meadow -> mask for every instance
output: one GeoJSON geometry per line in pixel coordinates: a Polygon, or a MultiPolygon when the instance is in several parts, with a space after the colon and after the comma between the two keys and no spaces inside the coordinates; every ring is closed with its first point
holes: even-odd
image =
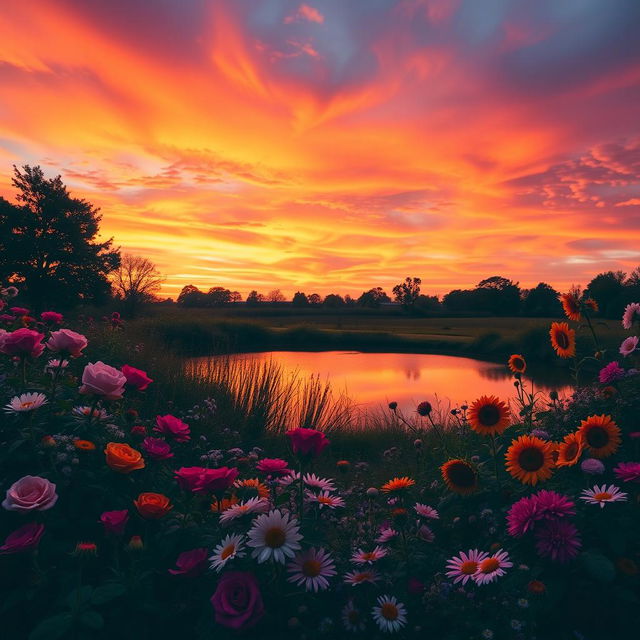
{"type": "MultiPolygon", "coordinates": [[[[523,330],[541,333],[536,349],[574,368],[578,386],[569,399],[530,393],[520,382],[528,367],[529,351],[524,344],[503,360],[515,381],[512,398],[481,397],[445,412],[423,401],[406,415],[391,404],[364,429],[355,423],[348,398],[336,397],[327,382],[286,378],[273,362],[257,366],[220,357],[206,375],[184,367],[184,351],[162,332],[192,323],[218,335],[221,320],[166,313],[125,323],[116,313],[70,321],[53,310],[35,316],[17,304],[15,289],[2,289],[3,328],[0,333],[0,487],[4,495],[0,516],[0,584],[4,637],[37,640],[64,638],[172,638],[181,633],[196,638],[319,638],[372,637],[517,640],[624,637],[637,631],[640,552],[639,350],[640,304],[631,305],[611,332],[620,336],[614,348],[604,349],[599,325],[589,331],[593,302],[565,296],[566,319],[534,321],[523,330]]],[[[422,336],[448,331],[475,340],[488,328],[476,319],[393,320],[393,331],[422,336]]],[[[380,326],[347,319],[338,331],[376,335],[380,326]]],[[[490,320],[507,344],[521,331],[510,319],[490,320]]],[[[280,318],[251,323],[252,331],[295,330],[280,318]]]]}

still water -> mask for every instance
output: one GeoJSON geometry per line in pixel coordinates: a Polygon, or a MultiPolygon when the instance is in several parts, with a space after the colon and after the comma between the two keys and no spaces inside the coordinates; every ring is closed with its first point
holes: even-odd
{"type": "MultiPolygon", "coordinates": [[[[385,408],[390,401],[396,401],[403,412],[413,411],[418,403],[425,400],[435,403],[439,401],[443,409],[471,402],[482,394],[496,395],[505,400],[510,399],[515,395],[512,375],[505,365],[461,357],[427,354],[393,353],[367,353],[347,351],[302,352],[298,351],[275,351],[232,355],[233,359],[247,359],[257,361],[273,360],[288,373],[296,373],[302,378],[317,375],[323,380],[328,379],[335,393],[345,393],[355,404],[364,409],[385,408]]],[[[547,393],[554,388],[562,396],[570,391],[569,382],[556,372],[551,372],[555,379],[546,371],[546,379],[539,379],[536,374],[535,389],[547,393]]],[[[525,378],[525,383],[530,390],[531,381],[525,378]]]]}

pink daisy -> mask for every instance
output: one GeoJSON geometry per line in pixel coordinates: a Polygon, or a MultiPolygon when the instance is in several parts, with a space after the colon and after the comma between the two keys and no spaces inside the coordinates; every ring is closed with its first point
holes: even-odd
{"type": "Polygon", "coordinates": [[[625,482],[640,482],[640,463],[636,462],[621,462],[614,468],[614,472],[617,478],[625,482]]]}
{"type": "Polygon", "coordinates": [[[313,489],[324,491],[335,491],[336,487],[332,479],[321,478],[313,474],[305,474],[303,477],[304,484],[313,489]]]}
{"type": "Polygon", "coordinates": [[[420,503],[416,503],[414,507],[415,510],[419,516],[429,519],[439,519],[439,514],[437,510],[429,506],[420,503]]]}
{"type": "Polygon", "coordinates": [[[620,346],[619,349],[620,354],[626,357],[630,355],[638,348],[638,344],[640,340],[637,336],[630,336],[623,341],[620,346]]]}
{"type": "Polygon", "coordinates": [[[536,549],[541,557],[549,557],[553,561],[563,563],[567,562],[576,556],[581,547],[581,542],[576,527],[567,520],[562,519],[548,521],[538,528],[535,534],[537,540],[536,545],[536,549]]]}
{"type": "Polygon", "coordinates": [[[323,549],[311,548],[305,551],[297,553],[293,559],[287,566],[287,572],[291,574],[287,580],[300,586],[304,584],[306,590],[316,592],[327,589],[329,585],[328,578],[336,575],[335,565],[329,553],[323,549]]]}
{"type": "Polygon", "coordinates": [[[634,316],[638,315],[640,318],[640,303],[635,302],[627,305],[623,313],[622,322],[622,327],[628,330],[631,329],[634,321],[634,316]]]}
{"type": "Polygon", "coordinates": [[[605,503],[627,501],[627,494],[620,491],[618,487],[611,485],[608,486],[604,484],[601,486],[596,485],[591,489],[583,490],[580,499],[590,504],[594,504],[598,505],[604,509],[605,503]]]}
{"type": "Polygon", "coordinates": [[[229,507],[220,514],[219,522],[222,524],[227,524],[233,520],[249,515],[257,513],[264,513],[269,510],[269,503],[266,499],[255,497],[248,500],[233,505],[229,507]]]}
{"type": "Polygon", "coordinates": [[[381,544],[384,544],[388,542],[398,535],[397,531],[391,528],[382,528],[379,535],[376,539],[376,543],[377,542],[381,544]]]}
{"type": "Polygon", "coordinates": [[[311,503],[316,503],[320,509],[327,507],[331,509],[334,509],[338,507],[344,507],[345,505],[343,498],[331,494],[327,491],[321,491],[320,493],[316,494],[310,491],[306,491],[305,496],[307,501],[311,503]]]}
{"type": "Polygon", "coordinates": [[[359,548],[353,555],[350,561],[355,564],[372,564],[387,555],[387,550],[377,545],[372,551],[366,552],[359,548]]]}
{"type": "Polygon", "coordinates": [[[502,576],[506,573],[504,569],[512,567],[513,563],[509,561],[508,553],[501,549],[497,552],[479,562],[477,572],[471,577],[477,585],[481,585],[491,583],[497,578],[502,576]]]}
{"type": "Polygon", "coordinates": [[[361,584],[368,583],[375,584],[379,580],[379,576],[377,572],[373,570],[363,570],[361,571],[356,571],[345,574],[344,578],[344,582],[353,586],[361,584]]]}
{"type": "Polygon", "coordinates": [[[487,552],[480,552],[476,548],[465,553],[460,551],[459,556],[454,556],[447,561],[447,571],[446,576],[450,578],[454,578],[454,584],[461,582],[463,585],[474,576],[478,569],[480,563],[488,557],[487,552]]]}

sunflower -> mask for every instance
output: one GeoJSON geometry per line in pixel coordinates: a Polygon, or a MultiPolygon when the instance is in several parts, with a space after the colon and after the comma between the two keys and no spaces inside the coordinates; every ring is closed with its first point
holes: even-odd
{"type": "Polygon", "coordinates": [[[578,297],[575,293],[569,292],[571,293],[560,294],[560,300],[566,317],[571,320],[576,322],[580,322],[582,318],[580,301],[578,297]]]}
{"type": "Polygon", "coordinates": [[[92,451],[96,449],[96,445],[92,442],[87,440],[78,439],[74,441],[74,445],[76,449],[84,451],[92,451]]]}
{"type": "Polygon", "coordinates": [[[397,492],[405,490],[414,485],[415,485],[415,480],[405,476],[406,477],[398,477],[394,478],[383,485],[382,484],[381,490],[386,493],[397,492]]]}
{"type": "Polygon", "coordinates": [[[509,409],[505,403],[495,396],[482,396],[469,407],[468,417],[471,428],[479,434],[490,436],[502,434],[509,425],[510,414],[509,409]]]}
{"type": "Polygon", "coordinates": [[[229,508],[234,505],[240,503],[238,498],[234,493],[228,498],[224,498],[219,502],[216,500],[213,501],[210,507],[211,511],[216,513],[220,512],[221,513],[229,508]]]}
{"type": "Polygon", "coordinates": [[[593,415],[582,421],[578,432],[582,437],[586,446],[589,450],[591,455],[596,458],[604,458],[609,456],[616,452],[621,442],[621,432],[619,428],[609,415],[593,415]]]}
{"type": "Polygon", "coordinates": [[[478,486],[478,475],[476,469],[468,462],[462,459],[451,459],[441,466],[441,471],[442,477],[445,483],[450,490],[461,495],[468,495],[474,492],[478,486]]]}
{"type": "Polygon", "coordinates": [[[568,323],[560,323],[554,322],[551,326],[550,333],[551,343],[556,352],[559,357],[566,358],[575,356],[575,331],[569,328],[568,323]]]}
{"type": "Polygon", "coordinates": [[[546,480],[551,477],[553,466],[553,445],[535,436],[523,435],[513,441],[506,454],[507,470],[512,476],[525,484],[535,485],[537,482],[546,480]]]}
{"type": "Polygon", "coordinates": [[[523,356],[518,354],[514,354],[509,357],[508,364],[509,369],[514,373],[518,373],[523,374],[526,370],[526,362],[523,356]]]}
{"type": "Polygon", "coordinates": [[[584,441],[582,435],[578,432],[568,434],[564,437],[563,442],[559,443],[557,447],[558,456],[555,462],[557,467],[572,466],[578,462],[584,448],[584,441]]]}
{"type": "Polygon", "coordinates": [[[594,312],[598,312],[599,311],[599,307],[597,301],[592,298],[589,298],[585,300],[584,305],[589,309],[594,312]]]}
{"type": "Polygon", "coordinates": [[[269,498],[270,495],[269,488],[257,478],[248,478],[250,479],[236,480],[233,487],[239,488],[244,497],[254,497],[253,494],[260,498],[269,498]],[[245,491],[242,490],[246,490],[247,496],[244,496],[245,491]]]}

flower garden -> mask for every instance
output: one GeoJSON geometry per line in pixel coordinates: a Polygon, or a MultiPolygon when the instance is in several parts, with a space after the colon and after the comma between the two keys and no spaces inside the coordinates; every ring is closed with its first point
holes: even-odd
{"type": "MultiPolygon", "coordinates": [[[[0,343],[0,492],[0,584],[3,638],[172,638],[181,633],[193,638],[309,638],[379,637],[459,639],[623,638],[637,634],[640,599],[640,388],[638,372],[640,304],[629,304],[621,321],[628,334],[615,354],[600,350],[592,316],[598,305],[570,293],[561,297],[568,321],[551,324],[549,348],[573,364],[576,387],[572,397],[542,396],[526,376],[527,354],[514,354],[507,364],[514,377],[514,398],[483,397],[453,409],[445,425],[427,401],[417,405],[418,428],[408,422],[391,402],[389,413],[408,426],[396,445],[368,459],[338,458],[332,450],[332,435],[306,425],[248,444],[216,422],[216,398],[203,399],[195,409],[141,402],[154,384],[154,372],[137,369],[134,362],[105,362],[88,357],[97,337],[68,328],[64,316],[51,310],[32,317],[29,310],[13,305],[16,289],[2,289],[0,343]],[[576,348],[583,335],[591,350],[578,358],[576,348]]],[[[116,313],[108,319],[109,331],[127,333],[116,313]]]]}

